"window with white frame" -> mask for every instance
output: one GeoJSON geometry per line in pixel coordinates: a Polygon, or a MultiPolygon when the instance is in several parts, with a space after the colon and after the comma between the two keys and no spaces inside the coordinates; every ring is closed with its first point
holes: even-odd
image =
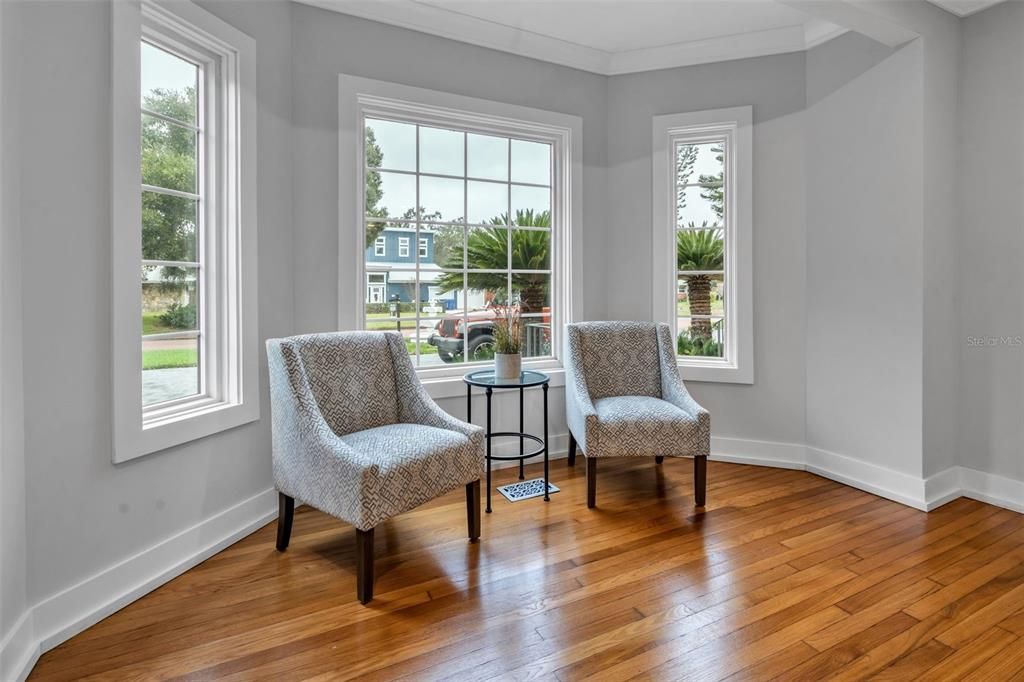
{"type": "Polygon", "coordinates": [[[254,41],[191,2],[164,3],[146,0],[138,5],[114,3],[114,321],[115,461],[122,461],[258,419],[256,296],[254,41]]]}
{"type": "Polygon", "coordinates": [[[654,298],[658,318],[671,324],[675,332],[679,362],[684,377],[698,380],[752,382],[751,209],[751,108],[739,107],[731,109],[654,117],[654,157],[655,283],[654,298]]]}
{"type": "Polygon", "coordinates": [[[399,257],[404,258],[409,257],[409,245],[410,239],[407,237],[400,237],[398,241],[399,241],[398,253],[399,257]]]}
{"type": "Polygon", "coordinates": [[[493,358],[495,320],[512,305],[520,306],[523,318],[523,354],[530,364],[553,367],[559,354],[559,323],[570,319],[573,297],[567,285],[572,261],[571,221],[578,207],[574,202],[572,169],[579,163],[572,135],[579,135],[578,118],[350,77],[342,76],[342,127],[347,109],[355,100],[358,143],[354,149],[361,161],[357,181],[362,207],[359,223],[359,243],[369,244],[385,233],[415,233],[418,247],[412,263],[400,255],[394,264],[367,257],[358,265],[367,273],[387,273],[388,305],[363,305],[357,323],[363,328],[402,331],[414,363],[426,373],[441,376],[467,362],[487,362],[493,358]],[[530,120],[501,116],[503,110],[530,116],[530,120]],[[394,98],[364,93],[368,90],[394,94],[394,98]]]}
{"type": "Polygon", "coordinates": [[[386,239],[383,237],[379,237],[375,240],[374,249],[374,254],[377,256],[386,256],[386,239]]]}

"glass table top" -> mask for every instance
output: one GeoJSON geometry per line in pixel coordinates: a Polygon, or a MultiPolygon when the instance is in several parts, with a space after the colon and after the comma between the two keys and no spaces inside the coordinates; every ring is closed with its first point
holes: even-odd
{"type": "Polygon", "coordinates": [[[476,386],[498,388],[513,388],[535,386],[546,384],[550,379],[549,375],[539,371],[531,370],[525,370],[521,372],[519,377],[510,379],[499,378],[495,376],[495,370],[491,368],[471,372],[462,377],[465,383],[476,386]]]}

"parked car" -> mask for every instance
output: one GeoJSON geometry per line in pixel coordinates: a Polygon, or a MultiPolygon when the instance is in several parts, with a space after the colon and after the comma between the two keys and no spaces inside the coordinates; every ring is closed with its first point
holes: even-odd
{"type": "MultiPolygon", "coordinates": [[[[427,342],[438,349],[438,355],[443,362],[461,362],[463,358],[463,340],[466,339],[467,362],[492,360],[494,356],[494,321],[497,316],[496,306],[468,312],[464,321],[462,312],[452,313],[441,319],[435,326],[435,331],[428,338],[427,342]]],[[[535,356],[548,354],[550,350],[550,309],[545,307],[541,318],[533,318],[534,322],[528,325],[527,338],[528,345],[532,342],[539,346],[526,354],[535,356]],[[531,336],[529,328],[535,329],[538,333],[531,336]]]]}

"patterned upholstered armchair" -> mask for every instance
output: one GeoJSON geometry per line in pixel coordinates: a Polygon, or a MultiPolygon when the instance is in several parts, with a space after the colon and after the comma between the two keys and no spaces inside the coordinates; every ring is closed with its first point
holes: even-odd
{"type": "Polygon", "coordinates": [[[354,525],[357,539],[357,597],[364,604],[372,599],[374,526],[463,485],[466,493],[470,542],[480,536],[480,478],[483,462],[484,430],[457,420],[442,411],[425,392],[410,362],[403,339],[398,333],[343,332],[267,340],[271,391],[274,477],[280,503],[276,549],[283,551],[289,546],[295,499],[354,525]]]}
{"type": "Polygon", "coordinates": [[[597,464],[598,457],[653,456],[660,465],[665,456],[695,458],[695,503],[704,507],[706,488],[706,463],[710,445],[710,415],[689,394],[678,374],[674,345],[669,325],[640,322],[587,322],[567,325],[566,380],[567,419],[570,431],[569,465],[574,466],[577,445],[583,452],[587,463],[587,505],[595,507],[597,464]]]}

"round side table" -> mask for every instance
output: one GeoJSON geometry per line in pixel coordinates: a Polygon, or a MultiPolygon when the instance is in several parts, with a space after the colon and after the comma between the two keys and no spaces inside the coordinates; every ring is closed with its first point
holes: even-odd
{"type": "Polygon", "coordinates": [[[548,429],[548,388],[550,377],[543,372],[532,370],[522,371],[518,379],[508,379],[496,378],[494,369],[485,369],[468,373],[462,378],[467,386],[467,421],[472,422],[472,390],[474,386],[485,388],[487,409],[486,418],[486,512],[491,514],[491,487],[492,461],[519,461],[519,479],[524,480],[524,460],[543,455],[544,461],[544,500],[549,501],[548,483],[549,473],[548,429]],[[494,390],[519,389],[519,402],[520,424],[518,432],[492,432],[492,397],[494,390]],[[538,386],[542,387],[544,404],[543,409],[544,433],[543,438],[524,432],[524,389],[538,386]],[[518,438],[520,444],[519,455],[502,456],[492,455],[492,442],[494,438],[518,438]],[[524,451],[527,439],[536,443],[540,446],[531,452],[524,451]]]}

